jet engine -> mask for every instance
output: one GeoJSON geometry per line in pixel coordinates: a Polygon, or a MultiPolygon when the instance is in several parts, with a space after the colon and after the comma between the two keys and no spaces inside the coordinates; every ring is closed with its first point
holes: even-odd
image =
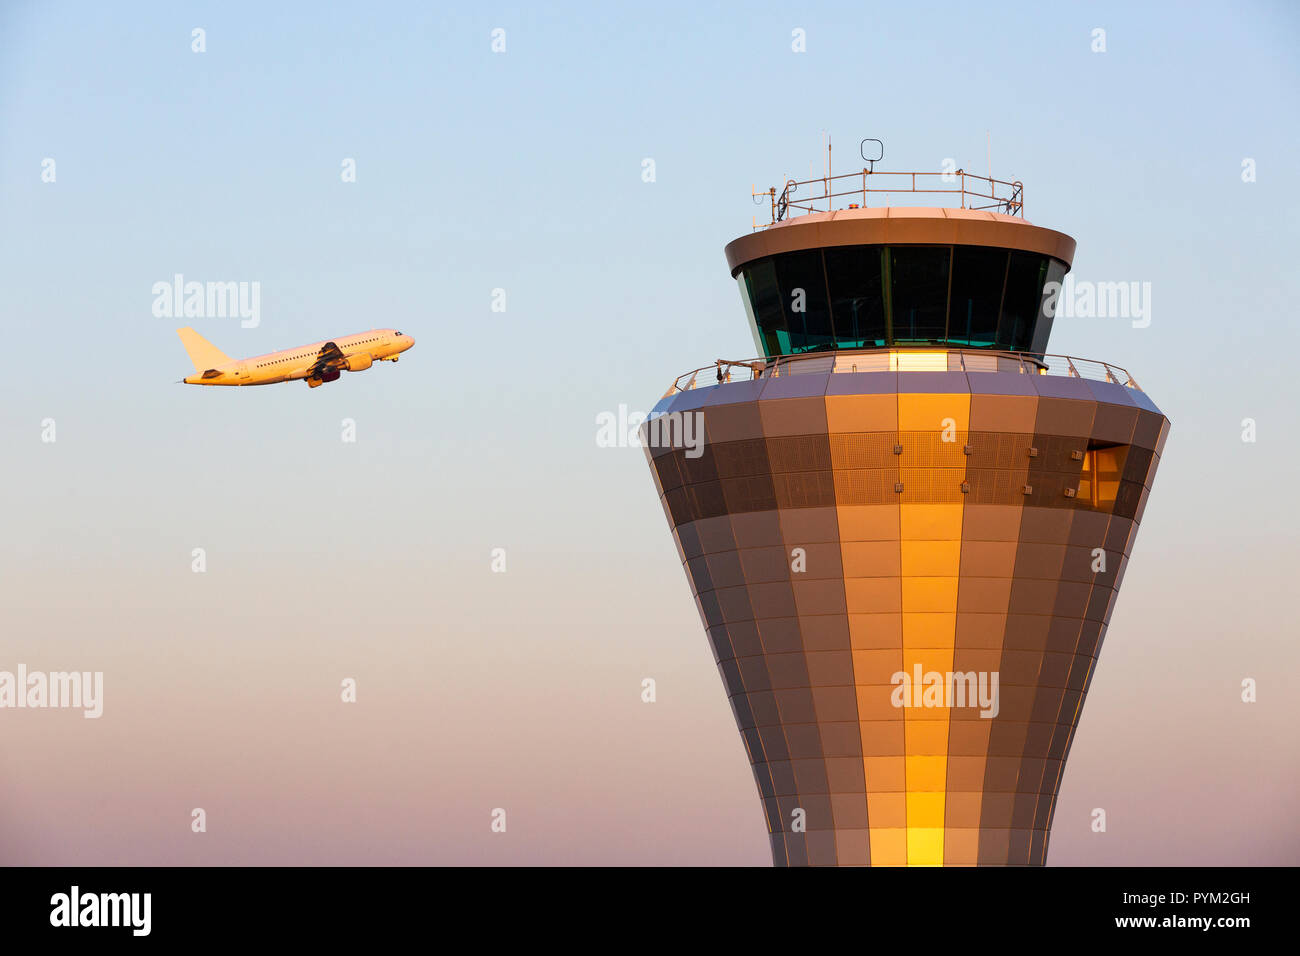
{"type": "Polygon", "coordinates": [[[373,360],[371,356],[365,353],[362,353],[348,357],[346,364],[348,370],[354,372],[364,371],[372,366],[373,360]]]}
{"type": "Polygon", "coordinates": [[[304,379],[310,388],[315,388],[326,382],[332,382],[338,380],[341,376],[341,372],[336,368],[326,368],[321,371],[318,376],[308,376],[304,379]]]}

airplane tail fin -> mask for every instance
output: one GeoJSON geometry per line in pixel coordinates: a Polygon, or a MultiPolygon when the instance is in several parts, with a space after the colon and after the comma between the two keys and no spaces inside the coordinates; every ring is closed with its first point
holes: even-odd
{"type": "Polygon", "coordinates": [[[233,360],[197,333],[193,328],[185,327],[176,331],[197,372],[201,373],[207,370],[230,364],[233,360]]]}

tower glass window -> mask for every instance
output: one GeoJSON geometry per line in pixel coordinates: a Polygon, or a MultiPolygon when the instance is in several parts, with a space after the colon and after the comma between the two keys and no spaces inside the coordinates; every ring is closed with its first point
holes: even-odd
{"type": "Polygon", "coordinates": [[[748,265],[743,271],[744,288],[748,296],[748,309],[755,317],[757,333],[756,338],[760,341],[767,355],[791,354],[789,333],[785,319],[773,261],[769,258],[748,265]]]}
{"type": "Polygon", "coordinates": [[[786,254],[775,259],[776,276],[793,352],[806,352],[835,347],[826,290],[826,282],[821,250],[815,249],[786,254]]]}
{"type": "Polygon", "coordinates": [[[1003,249],[966,246],[956,246],[954,252],[948,331],[948,342],[974,348],[986,347],[991,348],[996,345],[999,313],[1009,251],[1003,249]]]}
{"type": "Polygon", "coordinates": [[[998,347],[1007,350],[1029,350],[1042,301],[1042,292],[1047,273],[1048,257],[1020,251],[1012,251],[1009,258],[1006,283],[998,329],[998,347]]]}
{"type": "Polygon", "coordinates": [[[889,300],[893,341],[943,344],[946,340],[946,321],[949,271],[952,249],[947,246],[893,246],[887,250],[886,265],[889,271],[889,300]]]}
{"type": "Polygon", "coordinates": [[[1046,255],[994,247],[963,245],[851,245],[790,251],[742,264],[736,274],[756,342],[767,357],[830,349],[859,349],[914,344],[1020,351],[1042,351],[1052,319],[1045,307],[1044,283],[1062,280],[1067,265],[1046,255]]]}
{"type": "Polygon", "coordinates": [[[834,337],[838,348],[870,348],[884,346],[888,341],[884,310],[882,278],[884,247],[874,246],[827,247],[823,252],[828,284],[834,337]]]}

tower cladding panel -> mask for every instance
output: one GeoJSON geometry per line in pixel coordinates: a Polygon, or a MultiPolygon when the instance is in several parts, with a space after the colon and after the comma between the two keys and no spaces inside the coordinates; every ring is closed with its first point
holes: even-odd
{"type": "Polygon", "coordinates": [[[706,370],[672,388],[643,429],[646,454],[753,770],[777,865],[1022,865],[1043,863],[1065,763],[1169,426],[1166,418],[1126,374],[1112,366],[1058,360],[1043,353],[1051,322],[1051,287],[1068,269],[1074,241],[1011,216],[955,210],[893,209],[811,214],[734,241],[727,251],[762,358],[749,366],[706,370]],[[702,447],[683,438],[683,416],[702,426],[702,447]]]}

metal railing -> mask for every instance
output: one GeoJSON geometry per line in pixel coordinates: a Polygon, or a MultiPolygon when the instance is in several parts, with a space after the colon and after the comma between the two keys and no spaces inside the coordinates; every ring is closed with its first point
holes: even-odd
{"type": "Polygon", "coordinates": [[[991,210],[1023,218],[1023,184],[1018,181],[1005,181],[967,172],[961,169],[950,172],[891,172],[864,168],[859,172],[827,176],[801,181],[787,180],[780,193],[773,187],[766,191],[750,191],[755,202],[766,196],[770,205],[771,221],[765,224],[754,222],[754,229],[765,229],[791,216],[847,208],[867,208],[870,194],[908,194],[958,197],[958,208],[976,210],[991,210]]]}
{"type": "Polygon", "coordinates": [[[856,350],[819,351],[770,359],[722,360],[678,376],[663,397],[696,388],[798,374],[908,371],[927,371],[996,372],[1073,377],[1109,382],[1137,389],[1138,383],[1125,369],[1105,362],[1060,355],[937,347],[929,349],[900,347],[856,350]]]}

